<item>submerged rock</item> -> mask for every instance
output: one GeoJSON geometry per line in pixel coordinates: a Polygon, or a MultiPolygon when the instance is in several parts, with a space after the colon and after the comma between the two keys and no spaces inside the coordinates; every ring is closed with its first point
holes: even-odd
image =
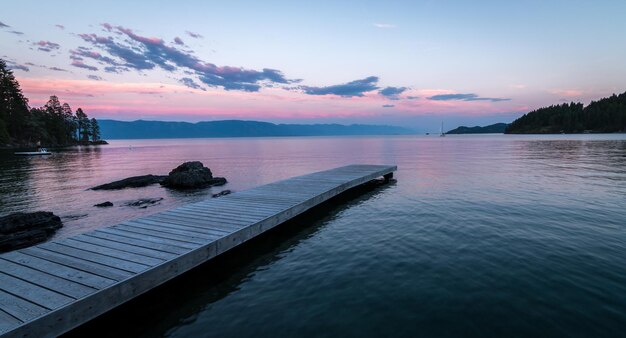
{"type": "Polygon", "coordinates": [[[162,182],[167,176],[154,175],[144,175],[140,176],[135,176],[105,184],[101,185],[91,188],[91,190],[117,190],[127,188],[132,188],[143,187],[154,184],[162,182]]]}
{"type": "Polygon", "coordinates": [[[0,218],[0,252],[5,252],[34,245],[43,242],[53,235],[55,231],[63,226],[62,220],[51,212],[38,211],[30,213],[14,213],[0,218]]]}
{"type": "Polygon", "coordinates": [[[105,202],[93,205],[96,207],[110,207],[114,206],[112,202],[108,201],[105,202]]]}
{"type": "Polygon", "coordinates": [[[158,204],[161,200],[162,202],[163,198],[145,198],[130,202],[129,202],[123,205],[128,206],[142,208],[146,208],[153,205],[158,204]]]}
{"type": "Polygon", "coordinates": [[[218,193],[212,195],[213,198],[215,198],[223,196],[230,194],[231,194],[231,190],[226,190],[222,191],[218,193]]]}
{"type": "Polygon", "coordinates": [[[222,177],[213,177],[212,172],[199,161],[194,161],[192,162],[185,162],[170,172],[168,176],[161,182],[163,186],[174,189],[192,189],[220,185],[227,183],[226,179],[222,177]]]}

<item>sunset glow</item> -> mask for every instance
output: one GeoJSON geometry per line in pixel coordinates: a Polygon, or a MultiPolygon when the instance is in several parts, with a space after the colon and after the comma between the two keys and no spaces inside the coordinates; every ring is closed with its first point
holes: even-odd
{"type": "MultiPolygon", "coordinates": [[[[125,120],[152,119],[195,121],[229,118],[267,121],[374,122],[400,123],[430,129],[434,120],[446,120],[452,125],[467,121],[507,122],[533,108],[568,101],[587,101],[626,89],[626,69],[617,66],[626,56],[623,24],[609,19],[595,22],[596,34],[592,36],[581,27],[573,26],[561,31],[545,14],[566,15],[581,11],[565,2],[554,2],[541,16],[527,8],[524,12],[515,12],[516,5],[478,6],[411,3],[399,2],[393,6],[404,11],[390,11],[375,4],[366,4],[369,14],[361,17],[347,6],[333,3],[315,7],[308,16],[305,9],[275,4],[223,4],[217,8],[199,3],[183,5],[165,4],[147,10],[140,5],[117,2],[98,4],[89,12],[81,11],[68,2],[35,5],[43,12],[58,12],[71,19],[61,23],[57,16],[43,16],[32,25],[27,25],[28,8],[36,6],[28,0],[10,4],[12,17],[0,17],[0,40],[3,57],[14,71],[31,106],[39,107],[53,94],[96,117],[125,120]],[[576,47],[598,39],[614,40],[592,55],[576,47]],[[532,30],[542,31],[544,36],[529,37],[532,30]],[[506,36],[511,43],[491,43],[506,36]],[[339,20],[340,24],[321,19],[327,16],[339,20]],[[212,12],[217,16],[209,19],[199,17],[212,12]],[[489,23],[482,22],[486,16],[494,19],[489,23]]],[[[616,1],[610,6],[583,9],[588,12],[609,16],[626,12],[625,4],[616,1]]]]}

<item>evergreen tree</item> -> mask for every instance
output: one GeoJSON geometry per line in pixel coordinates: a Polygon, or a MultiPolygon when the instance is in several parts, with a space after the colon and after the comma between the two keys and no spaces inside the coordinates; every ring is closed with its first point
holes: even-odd
{"type": "Polygon", "coordinates": [[[82,134],[81,137],[81,141],[86,142],[88,142],[90,138],[92,131],[91,122],[87,117],[84,121],[82,134]]]}
{"type": "Polygon", "coordinates": [[[87,114],[86,115],[80,107],[76,111],[77,126],[78,140],[82,140],[83,131],[85,130],[86,123],[84,121],[88,119],[87,114]]]}
{"type": "Polygon", "coordinates": [[[91,126],[91,133],[92,141],[95,141],[93,142],[100,140],[100,129],[97,120],[94,118],[92,118],[90,122],[91,126]]]}
{"type": "Polygon", "coordinates": [[[0,138],[4,139],[3,143],[8,143],[7,136],[18,139],[23,130],[25,117],[28,112],[28,101],[23,95],[19,85],[11,70],[7,68],[6,63],[0,58],[0,120],[4,122],[0,126],[0,138]]]}

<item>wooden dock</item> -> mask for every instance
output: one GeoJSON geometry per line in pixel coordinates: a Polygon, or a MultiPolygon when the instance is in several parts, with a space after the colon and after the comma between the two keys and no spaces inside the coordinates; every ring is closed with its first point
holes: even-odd
{"type": "Polygon", "coordinates": [[[397,168],[389,165],[351,165],[280,181],[215,199],[209,199],[68,238],[49,242],[0,255],[0,334],[4,337],[41,337],[56,336],[68,331],[262,233],[345,191],[382,176],[389,178],[397,168]]]}

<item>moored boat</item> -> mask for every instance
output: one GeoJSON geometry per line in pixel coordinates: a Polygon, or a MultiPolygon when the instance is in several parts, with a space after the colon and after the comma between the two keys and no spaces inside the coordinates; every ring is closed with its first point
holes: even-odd
{"type": "Polygon", "coordinates": [[[30,152],[16,152],[13,154],[17,155],[26,156],[47,155],[51,155],[52,153],[45,148],[40,148],[36,151],[30,152]]]}

